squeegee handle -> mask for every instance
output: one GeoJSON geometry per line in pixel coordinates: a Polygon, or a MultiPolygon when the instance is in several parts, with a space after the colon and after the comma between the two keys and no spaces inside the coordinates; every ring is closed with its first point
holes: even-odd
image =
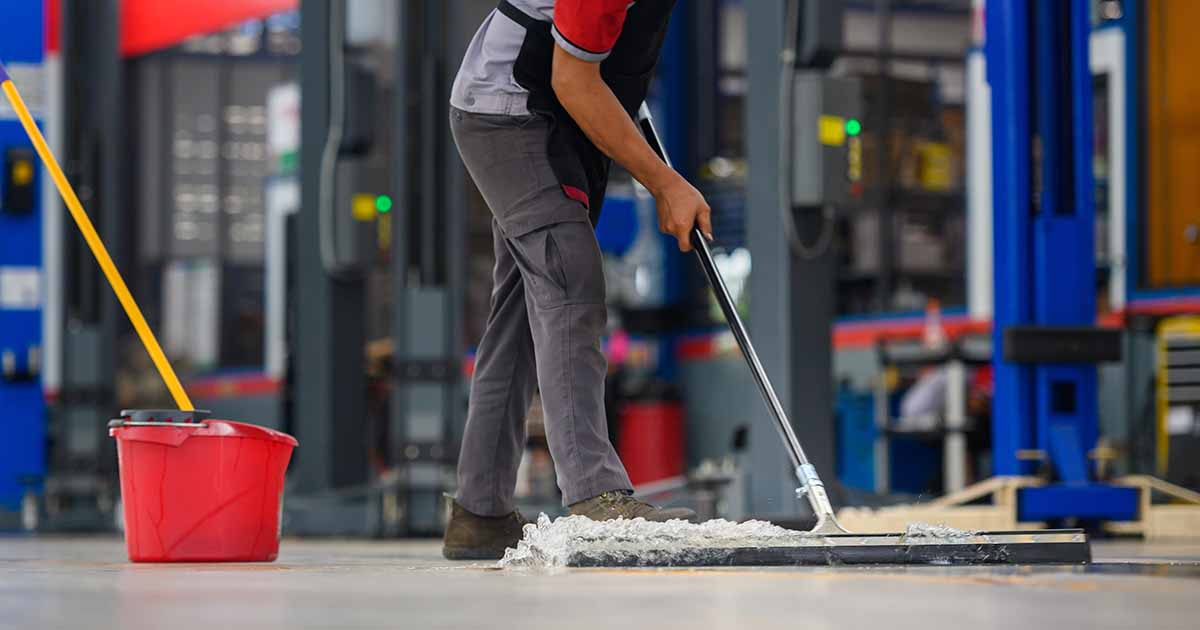
{"type": "Polygon", "coordinates": [[[25,131],[49,173],[71,215],[142,342],[180,410],[193,411],[194,407],[181,384],[86,212],[54,156],[17,89],[1,63],[0,66],[0,87],[17,115],[25,131]]]}
{"type": "Polygon", "coordinates": [[[708,242],[699,229],[692,229],[691,242],[719,305],[732,332],[779,432],[792,460],[794,468],[806,466],[809,462],[777,395],[756,352],[730,293],[712,255],[708,242]]]}
{"type": "MultiPolygon", "coordinates": [[[[807,466],[809,462],[774,389],[759,359],[725,282],[716,264],[707,241],[698,227],[693,227],[690,236],[690,241],[714,293],[719,305],[747,363],[784,442],[798,475],[801,468],[807,466]]],[[[638,118],[641,129],[651,147],[668,166],[674,167],[661,142],[648,107],[643,103],[638,118]]]]}

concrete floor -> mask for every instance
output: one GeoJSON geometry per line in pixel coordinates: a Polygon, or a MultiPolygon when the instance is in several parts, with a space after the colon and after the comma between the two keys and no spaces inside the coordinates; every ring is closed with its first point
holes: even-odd
{"type": "Polygon", "coordinates": [[[217,630],[227,628],[554,628],[580,630],[595,628],[781,628],[815,630],[865,627],[894,629],[993,628],[1028,630],[1035,628],[1200,628],[1200,545],[1095,544],[1096,562],[1090,569],[1039,568],[789,569],[647,570],[573,570],[550,575],[496,571],[489,564],[442,561],[437,542],[341,542],[285,541],[277,563],[241,565],[136,565],[126,562],[122,542],[108,538],[0,538],[0,629],[156,628],[217,630]]]}

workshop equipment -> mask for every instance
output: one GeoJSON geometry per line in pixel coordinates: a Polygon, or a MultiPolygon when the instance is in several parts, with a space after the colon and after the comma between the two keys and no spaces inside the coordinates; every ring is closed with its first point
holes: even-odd
{"type": "MultiPolygon", "coordinates": [[[[692,229],[691,242],[711,287],[765,401],[791,459],[799,486],[796,495],[807,500],[818,521],[807,536],[821,538],[819,545],[763,546],[715,550],[689,549],[673,554],[654,554],[648,557],[640,557],[576,554],[567,563],[572,566],[645,566],[851,564],[994,564],[1090,563],[1090,545],[1083,530],[1046,530],[990,532],[952,532],[945,536],[916,536],[906,533],[853,535],[839,524],[824,485],[815,468],[809,461],[762,365],[711,253],[707,240],[697,227],[692,229]]],[[[672,165],[655,130],[648,106],[643,105],[639,114],[641,129],[654,150],[667,164],[672,165]]]]}
{"type": "Polygon", "coordinates": [[[134,561],[214,561],[273,560],[277,554],[283,481],[290,455],[297,442],[290,436],[252,425],[221,420],[204,420],[205,412],[197,412],[97,232],[5,68],[0,63],[0,85],[73,218],[180,410],[123,411],[122,418],[109,424],[110,435],[117,439],[129,558],[134,561]],[[229,438],[238,438],[230,449],[229,438]]]}
{"type": "Polygon", "coordinates": [[[1157,333],[1157,352],[1158,360],[1155,392],[1157,421],[1155,461],[1158,476],[1175,483],[1194,488],[1200,488],[1200,473],[1187,474],[1188,463],[1200,455],[1200,316],[1178,316],[1165,319],[1159,323],[1157,333]]]}
{"type": "Polygon", "coordinates": [[[1085,0],[1052,3],[1030,2],[990,3],[986,6],[986,55],[994,121],[992,132],[993,181],[1006,183],[993,188],[994,273],[992,466],[994,476],[1029,476],[1049,472],[1048,482],[1019,489],[1016,496],[1017,519],[1025,523],[1079,520],[1132,521],[1138,517],[1138,491],[1106,482],[1097,475],[1091,458],[1100,439],[1098,364],[1121,360],[1121,331],[1096,327],[1095,253],[1095,178],[1093,170],[1093,79],[1089,61],[1090,3],[1085,0]]]}
{"type": "MultiPolygon", "coordinates": [[[[45,447],[49,430],[43,384],[53,388],[48,362],[54,363],[53,347],[44,344],[43,322],[56,295],[47,289],[49,254],[44,251],[42,236],[46,226],[34,153],[17,121],[5,111],[0,113],[0,407],[4,412],[4,440],[0,447],[0,531],[31,530],[40,526],[39,504],[45,495],[48,453],[45,447]]],[[[40,2],[0,3],[0,24],[4,24],[5,34],[0,40],[0,58],[9,61],[14,75],[41,80],[45,47],[43,28],[45,18],[40,2]]],[[[35,114],[39,114],[37,99],[33,99],[35,114]]]]}
{"type": "Polygon", "coordinates": [[[1101,437],[1098,363],[1122,360],[1122,331],[1096,326],[1096,226],[1093,120],[1094,89],[1091,5],[1087,0],[1048,3],[1017,0],[985,3],[986,61],[992,113],[991,143],[992,181],[1006,183],[992,189],[994,265],[992,464],[994,477],[927,503],[877,508],[847,508],[839,513],[842,521],[864,529],[889,528],[923,518],[966,529],[1027,529],[1064,521],[1085,522],[1115,534],[1160,538],[1195,538],[1200,517],[1200,493],[1144,474],[1108,479],[1105,464],[1114,454],[1101,437]]]}

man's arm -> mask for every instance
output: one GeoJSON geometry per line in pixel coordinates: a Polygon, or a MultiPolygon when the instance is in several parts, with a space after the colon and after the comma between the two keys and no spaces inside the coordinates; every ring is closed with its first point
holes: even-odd
{"type": "Polygon", "coordinates": [[[699,225],[702,233],[711,240],[711,210],[701,194],[684,178],[664,163],[652,149],[634,122],[601,77],[600,64],[576,58],[560,46],[556,46],[553,61],[552,86],[560,102],[592,142],[604,153],[622,166],[654,195],[657,203],[660,230],[676,237],[681,251],[689,251],[691,247],[689,235],[693,226],[699,225]]]}

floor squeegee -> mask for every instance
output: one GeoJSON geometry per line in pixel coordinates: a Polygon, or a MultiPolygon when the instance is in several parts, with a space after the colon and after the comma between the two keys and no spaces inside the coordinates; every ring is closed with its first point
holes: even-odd
{"type": "MultiPolygon", "coordinates": [[[[951,565],[1008,564],[1086,564],[1092,560],[1087,534],[1081,529],[1058,529],[988,532],[942,532],[938,535],[914,535],[910,532],[857,534],[849,532],[839,524],[826,489],[816,469],[809,461],[758,357],[714,259],[708,242],[698,229],[693,229],[690,237],[694,250],[768,409],[790,458],[798,485],[796,492],[797,500],[806,500],[817,520],[812,531],[797,535],[805,544],[735,547],[716,550],[685,549],[675,553],[638,556],[599,553],[575,554],[567,561],[569,566],[767,566],[855,564],[859,565],[922,564],[951,565]]],[[[670,166],[670,160],[663,148],[647,107],[643,105],[638,119],[641,129],[654,150],[670,166]]]]}

